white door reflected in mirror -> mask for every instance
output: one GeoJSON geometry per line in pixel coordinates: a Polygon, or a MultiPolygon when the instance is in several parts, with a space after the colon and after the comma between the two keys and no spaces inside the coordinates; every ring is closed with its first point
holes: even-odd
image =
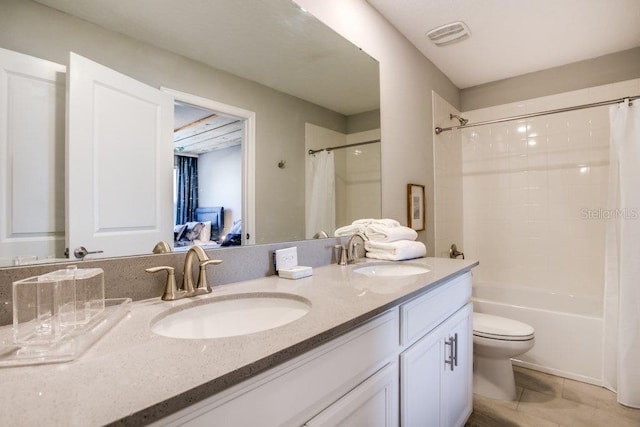
{"type": "Polygon", "coordinates": [[[173,156],[169,148],[173,134],[173,97],[163,92],[71,52],[68,72],[67,185],[67,248],[83,247],[100,248],[103,252],[93,257],[108,257],[149,253],[158,241],[173,241],[172,230],[173,217],[171,208],[172,192],[173,156]]]}
{"type": "Polygon", "coordinates": [[[0,48],[0,206],[4,207],[0,215],[0,267],[28,263],[55,255],[58,259],[63,257],[65,245],[64,178],[64,164],[65,116],[59,112],[64,111],[66,67],[52,62],[0,48]]]}

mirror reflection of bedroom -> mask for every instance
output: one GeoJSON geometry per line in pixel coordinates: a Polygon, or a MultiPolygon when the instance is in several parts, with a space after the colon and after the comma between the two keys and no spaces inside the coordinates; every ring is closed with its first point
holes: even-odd
{"type": "Polygon", "coordinates": [[[211,110],[181,102],[176,102],[174,108],[174,139],[173,143],[174,157],[174,251],[186,250],[193,245],[199,245],[207,248],[241,245],[242,191],[242,143],[244,127],[244,120],[223,115],[211,110]]]}

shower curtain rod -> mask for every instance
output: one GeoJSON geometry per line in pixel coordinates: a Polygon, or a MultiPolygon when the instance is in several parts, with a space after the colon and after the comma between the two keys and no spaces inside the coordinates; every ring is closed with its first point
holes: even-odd
{"type": "Polygon", "coordinates": [[[623,102],[627,100],[632,101],[640,98],[640,94],[635,96],[625,97],[617,99],[569,107],[558,109],[544,111],[536,113],[532,113],[504,118],[485,121],[463,125],[447,127],[446,128],[436,127],[435,130],[436,135],[440,134],[441,132],[478,126],[499,123],[516,120],[530,118],[547,115],[572,111],[588,108],[610,105],[623,102]]]}
{"type": "Polygon", "coordinates": [[[379,138],[378,140],[374,140],[356,143],[341,146],[329,147],[324,148],[315,150],[310,149],[308,152],[309,156],[310,155],[323,151],[330,151],[332,150],[346,148],[375,143],[378,143],[382,141],[379,138]]]}

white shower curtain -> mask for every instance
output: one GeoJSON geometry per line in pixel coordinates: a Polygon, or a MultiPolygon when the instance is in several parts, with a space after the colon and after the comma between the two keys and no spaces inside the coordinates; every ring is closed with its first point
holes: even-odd
{"type": "Polygon", "coordinates": [[[603,370],[605,386],[617,392],[619,404],[640,408],[640,100],[636,100],[634,106],[627,102],[615,105],[610,108],[611,145],[610,152],[609,209],[606,240],[605,281],[605,306],[604,315],[605,321],[603,370]]]}
{"type": "Polygon", "coordinates": [[[318,232],[323,231],[332,236],[335,229],[335,177],[334,156],[332,151],[322,151],[310,156],[308,165],[309,167],[307,173],[311,183],[310,193],[307,199],[306,237],[311,238],[318,232]]]}

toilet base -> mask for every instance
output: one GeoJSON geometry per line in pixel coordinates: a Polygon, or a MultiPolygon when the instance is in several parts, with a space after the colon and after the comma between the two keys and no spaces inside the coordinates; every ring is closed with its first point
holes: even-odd
{"type": "Polygon", "coordinates": [[[517,398],[514,374],[511,360],[507,358],[504,359],[483,357],[476,354],[474,357],[473,382],[473,392],[482,396],[494,399],[509,401],[513,401],[517,398]]]}

